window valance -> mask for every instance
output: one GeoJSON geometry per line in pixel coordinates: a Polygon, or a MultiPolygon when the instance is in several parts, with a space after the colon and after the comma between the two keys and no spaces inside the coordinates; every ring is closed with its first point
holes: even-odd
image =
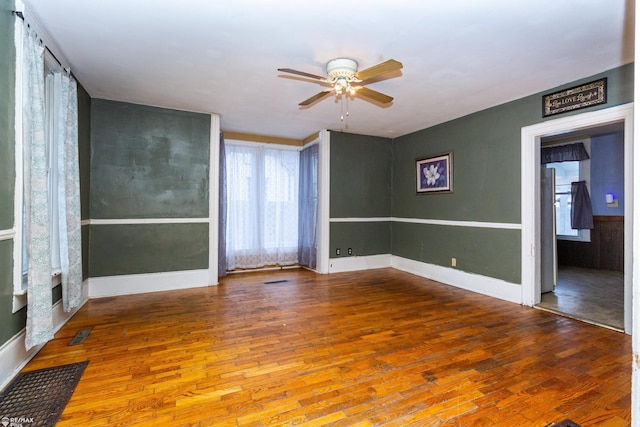
{"type": "Polygon", "coordinates": [[[569,161],[579,161],[589,159],[589,156],[582,142],[578,143],[575,143],[557,146],[543,147],[541,151],[541,164],[569,161]]]}

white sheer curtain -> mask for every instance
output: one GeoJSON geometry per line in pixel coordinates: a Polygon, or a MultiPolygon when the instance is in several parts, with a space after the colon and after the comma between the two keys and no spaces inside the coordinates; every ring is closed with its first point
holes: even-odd
{"type": "Polygon", "coordinates": [[[79,173],[78,142],[78,128],[77,85],[74,79],[64,73],[54,73],[54,95],[56,99],[54,103],[59,110],[54,113],[54,125],[55,135],[54,142],[57,146],[56,155],[58,177],[57,182],[58,221],[60,264],[62,279],[62,295],[64,311],[68,311],[79,306],[82,301],[82,253],[79,173]]]}
{"type": "Polygon", "coordinates": [[[27,316],[25,345],[27,349],[46,342],[53,338],[51,274],[51,266],[49,204],[49,197],[47,173],[48,167],[48,150],[45,129],[44,50],[37,36],[24,24],[22,70],[23,126],[25,218],[25,227],[28,264],[27,270],[28,282],[27,316]]]}
{"type": "Polygon", "coordinates": [[[226,148],[227,195],[227,217],[226,238],[227,270],[239,268],[254,268],[272,265],[290,265],[298,263],[298,190],[299,152],[291,149],[268,148],[263,146],[237,145],[227,141],[226,148]]]}

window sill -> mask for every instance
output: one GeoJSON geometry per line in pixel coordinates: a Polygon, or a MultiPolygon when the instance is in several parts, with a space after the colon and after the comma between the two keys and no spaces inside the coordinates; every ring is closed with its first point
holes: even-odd
{"type": "MultiPolygon", "coordinates": [[[[13,296],[13,301],[12,314],[18,311],[27,305],[28,290],[25,286],[24,288],[19,290],[15,290],[13,296]]],[[[54,288],[61,284],[61,270],[57,270],[52,273],[52,280],[51,287],[54,288]]]]}

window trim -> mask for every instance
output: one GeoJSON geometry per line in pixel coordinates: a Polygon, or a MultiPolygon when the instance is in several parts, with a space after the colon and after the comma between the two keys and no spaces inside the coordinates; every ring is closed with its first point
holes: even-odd
{"type": "Polygon", "coordinates": [[[27,303],[27,292],[26,288],[23,284],[23,265],[22,261],[23,243],[24,234],[23,229],[23,208],[24,198],[23,193],[24,183],[23,176],[24,170],[23,163],[24,159],[23,152],[23,133],[22,106],[23,102],[22,95],[22,74],[23,68],[22,64],[23,52],[23,34],[22,27],[16,19],[14,22],[14,36],[16,56],[15,79],[15,105],[14,116],[15,158],[14,219],[15,229],[13,253],[14,266],[13,270],[13,295],[12,314],[23,308],[27,303]]]}

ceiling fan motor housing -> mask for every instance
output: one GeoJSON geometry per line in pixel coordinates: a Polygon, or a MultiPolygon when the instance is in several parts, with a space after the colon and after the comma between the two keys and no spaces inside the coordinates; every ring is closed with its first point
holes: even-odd
{"type": "Polygon", "coordinates": [[[341,79],[347,79],[351,81],[355,80],[355,75],[357,71],[358,64],[355,60],[347,58],[337,58],[332,60],[327,63],[327,73],[332,80],[341,79]]]}

